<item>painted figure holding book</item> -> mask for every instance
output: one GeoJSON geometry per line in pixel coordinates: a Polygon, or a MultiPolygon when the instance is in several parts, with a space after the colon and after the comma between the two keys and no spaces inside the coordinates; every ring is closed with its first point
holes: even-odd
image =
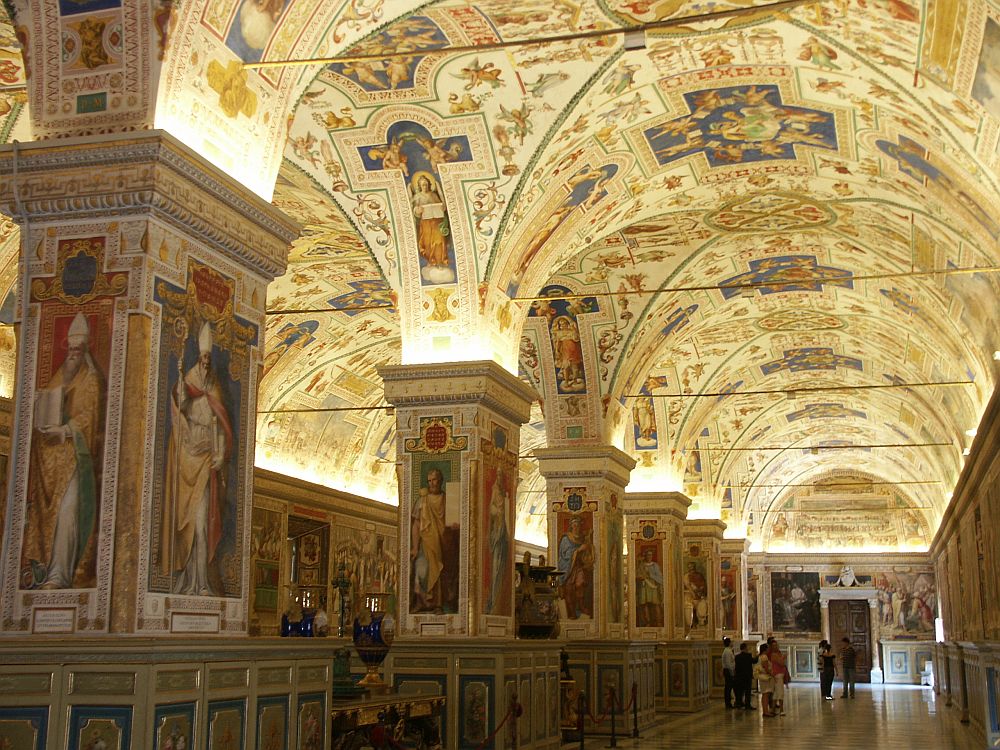
{"type": "Polygon", "coordinates": [[[92,586],[95,573],[92,547],[97,515],[106,394],[105,380],[90,352],[90,325],[83,313],[77,313],[67,329],[65,359],[46,384],[36,391],[28,487],[29,497],[22,560],[22,583],[26,588],[61,589],[92,586]]]}

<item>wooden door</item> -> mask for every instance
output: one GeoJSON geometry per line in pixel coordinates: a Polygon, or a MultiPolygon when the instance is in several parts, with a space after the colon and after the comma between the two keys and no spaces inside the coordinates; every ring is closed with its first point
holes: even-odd
{"type": "Polygon", "coordinates": [[[856,682],[870,683],[871,659],[871,634],[870,611],[867,600],[831,600],[829,606],[831,641],[837,654],[843,645],[842,638],[848,637],[857,653],[856,668],[856,682]]]}

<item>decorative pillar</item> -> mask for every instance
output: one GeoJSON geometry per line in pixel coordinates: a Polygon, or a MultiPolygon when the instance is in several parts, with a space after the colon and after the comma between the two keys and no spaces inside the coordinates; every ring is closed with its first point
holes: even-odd
{"type": "Polygon", "coordinates": [[[718,575],[720,568],[721,547],[725,523],[717,519],[690,519],[685,522],[682,532],[683,545],[682,558],[683,571],[681,575],[683,591],[683,604],[685,637],[717,641],[721,639],[721,624],[719,620],[720,598],[718,575]]]}
{"type": "Polygon", "coordinates": [[[609,446],[585,445],[535,449],[540,473],[546,478],[549,507],[549,555],[563,574],[560,584],[562,615],[561,634],[568,639],[621,638],[625,633],[623,544],[624,520],[622,507],[625,488],[635,461],[619,449],[609,446]]]}
{"type": "Polygon", "coordinates": [[[643,493],[628,493],[625,497],[626,530],[628,537],[628,620],[630,635],[633,639],[659,641],[683,636],[681,619],[682,605],[680,561],[681,557],[681,530],[691,500],[684,495],[676,492],[647,492],[643,493]]]}
{"type": "Polygon", "coordinates": [[[2,630],[8,634],[195,633],[244,634],[247,629],[248,556],[257,387],[267,284],[285,268],[286,251],[297,229],[285,216],[162,131],[146,131],[124,136],[34,143],[0,148],[0,208],[21,226],[20,328],[10,494],[2,567],[2,630]]]}
{"type": "Polygon", "coordinates": [[[748,633],[744,592],[746,588],[746,557],[749,551],[750,541],[744,538],[738,539],[723,539],[721,544],[719,597],[720,601],[720,625],[723,635],[731,637],[736,644],[745,638],[748,633]]]}
{"type": "Polygon", "coordinates": [[[870,675],[870,680],[872,684],[884,682],[884,674],[881,665],[880,653],[881,625],[881,621],[878,598],[876,596],[867,598],[870,611],[869,620],[871,624],[872,652],[872,663],[870,675]]]}
{"type": "Polygon", "coordinates": [[[829,600],[821,598],[820,602],[821,622],[821,630],[823,638],[830,642],[831,636],[829,606],[829,600]]]}
{"type": "Polygon", "coordinates": [[[510,638],[515,634],[513,585],[515,504],[518,475],[519,427],[528,420],[535,391],[493,361],[479,361],[438,365],[406,365],[381,368],[386,400],[396,406],[401,522],[400,544],[399,631],[401,635],[453,637],[481,636],[510,638]]]}

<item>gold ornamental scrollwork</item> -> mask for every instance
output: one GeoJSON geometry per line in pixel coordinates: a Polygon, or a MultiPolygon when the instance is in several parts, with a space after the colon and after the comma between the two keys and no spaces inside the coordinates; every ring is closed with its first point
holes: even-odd
{"type": "Polygon", "coordinates": [[[54,299],[69,305],[83,305],[98,297],[115,297],[124,294],[128,287],[128,272],[106,273],[102,271],[105,247],[105,237],[92,237],[61,241],[58,250],[57,273],[50,279],[35,278],[31,284],[31,300],[39,302],[54,299]],[[91,259],[94,266],[94,281],[86,290],[82,289],[78,293],[65,289],[63,276],[67,265],[85,261],[91,259]]]}
{"type": "Polygon", "coordinates": [[[233,309],[233,300],[235,296],[235,281],[196,261],[190,261],[186,291],[175,291],[164,281],[157,281],[157,294],[164,302],[164,319],[170,323],[168,329],[172,334],[172,348],[178,356],[182,355],[187,338],[198,331],[203,322],[212,324],[214,343],[229,352],[229,373],[234,380],[240,380],[247,364],[248,352],[258,332],[253,325],[244,325],[237,321],[233,309]],[[204,285],[210,281],[213,285],[212,293],[206,293],[204,285]],[[199,279],[203,281],[201,287],[197,283],[199,279]]]}

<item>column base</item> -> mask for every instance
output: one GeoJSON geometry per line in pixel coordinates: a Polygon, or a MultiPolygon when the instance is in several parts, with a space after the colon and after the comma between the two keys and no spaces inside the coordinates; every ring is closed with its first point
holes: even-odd
{"type": "Polygon", "coordinates": [[[445,747],[475,747],[488,737],[510,712],[511,698],[515,696],[523,711],[520,717],[510,716],[494,740],[494,747],[516,747],[529,750],[556,750],[560,744],[560,641],[547,640],[543,641],[461,638],[448,639],[408,638],[395,640],[385,663],[386,681],[401,692],[434,691],[446,696],[442,733],[445,747]]]}
{"type": "Polygon", "coordinates": [[[639,731],[655,723],[655,643],[612,639],[595,639],[565,643],[565,648],[569,656],[569,671],[575,682],[575,691],[585,691],[588,698],[589,709],[584,722],[585,735],[611,735],[610,712],[607,699],[609,688],[614,688],[617,697],[616,712],[616,737],[624,738],[630,737],[637,722],[639,731]],[[632,688],[636,685],[634,703],[632,688]]]}
{"type": "Polygon", "coordinates": [[[660,677],[658,682],[662,687],[657,696],[657,710],[669,712],[689,713],[700,711],[708,706],[710,691],[710,649],[715,644],[711,641],[686,641],[669,641],[658,644],[656,652],[657,667],[660,677]]]}

